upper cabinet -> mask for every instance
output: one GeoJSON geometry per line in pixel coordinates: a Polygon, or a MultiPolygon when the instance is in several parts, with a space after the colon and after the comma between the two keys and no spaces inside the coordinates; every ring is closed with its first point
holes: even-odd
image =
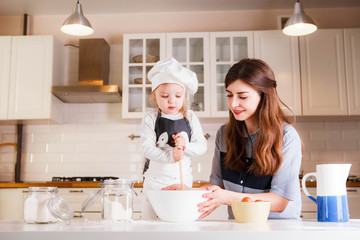
{"type": "Polygon", "coordinates": [[[148,108],[154,108],[154,103],[149,102],[149,97],[151,93],[151,84],[147,78],[147,73],[159,59],[165,58],[166,54],[166,47],[165,43],[166,39],[166,35],[162,33],[158,34],[125,34],[123,40],[123,83],[122,114],[122,118],[142,118],[148,108]]]}
{"type": "Polygon", "coordinates": [[[231,33],[227,32],[219,33],[211,33],[205,32],[195,33],[171,33],[149,34],[128,34],[124,35],[123,76],[123,118],[142,118],[145,112],[155,106],[149,99],[151,91],[151,83],[145,77],[155,62],[166,57],[174,57],[184,66],[195,72],[199,81],[199,85],[197,93],[187,99],[187,108],[196,112],[197,116],[202,117],[227,117],[228,113],[227,109],[224,82],[225,75],[232,64],[244,58],[253,56],[253,36],[252,32],[245,32],[231,33]]]}
{"type": "Polygon", "coordinates": [[[360,55],[360,29],[344,29],[345,49],[345,57],[346,55],[345,61],[347,81],[348,99],[349,115],[360,115],[360,55]]]}
{"type": "Polygon", "coordinates": [[[211,58],[210,62],[211,96],[211,116],[216,117],[228,117],[229,113],[226,96],[226,91],[224,83],[225,77],[228,71],[233,64],[238,62],[242,59],[247,58],[253,58],[253,32],[246,31],[244,32],[210,32],[210,52],[211,58]]]}
{"type": "Polygon", "coordinates": [[[314,33],[300,38],[300,50],[301,68],[302,86],[303,108],[303,115],[348,115],[347,104],[347,92],[346,85],[345,64],[344,45],[343,30],[339,29],[319,29],[314,33]]]}
{"type": "MultiPolygon", "coordinates": [[[[264,60],[273,69],[277,83],[277,90],[280,98],[292,111],[296,115],[301,115],[302,111],[301,104],[301,85],[300,76],[299,53],[299,49],[298,38],[286,36],[279,30],[271,30],[267,31],[254,31],[254,45],[255,57],[264,60]]],[[[288,110],[283,105],[282,107],[286,111],[288,110]]]]}
{"type": "Polygon", "coordinates": [[[280,30],[232,32],[136,34],[124,35],[123,92],[123,118],[141,118],[147,109],[154,107],[154,103],[149,103],[149,96],[151,92],[151,85],[146,78],[147,73],[158,60],[171,56],[196,73],[199,80],[199,91],[188,100],[188,109],[194,110],[199,117],[228,117],[228,111],[224,81],[226,74],[232,65],[244,58],[259,58],[268,63],[275,73],[279,97],[292,111],[296,115],[312,116],[329,115],[360,115],[360,67],[360,33],[360,29],[319,29],[315,33],[301,37],[290,37],[283,34],[280,30]]]}
{"type": "Polygon", "coordinates": [[[197,74],[198,84],[198,88],[197,93],[188,97],[187,101],[188,105],[187,108],[195,111],[198,117],[205,117],[210,116],[210,77],[209,64],[210,60],[209,41],[209,33],[205,32],[198,33],[194,32],[195,33],[166,33],[166,53],[167,57],[173,57],[179,61],[184,66],[197,74]]]}
{"type": "Polygon", "coordinates": [[[10,65],[11,43],[11,37],[0,37],[0,120],[9,118],[8,117],[8,103],[10,76],[10,65]]]}
{"type": "Polygon", "coordinates": [[[0,118],[2,120],[52,120],[56,122],[61,122],[62,116],[62,103],[51,94],[51,89],[52,85],[58,85],[62,84],[64,73],[64,67],[63,46],[52,36],[18,36],[14,37],[2,37],[0,42],[1,60],[0,67],[2,72],[0,77],[1,95],[0,103],[2,107],[0,118]],[[2,95],[7,91],[8,95],[2,95]]]}

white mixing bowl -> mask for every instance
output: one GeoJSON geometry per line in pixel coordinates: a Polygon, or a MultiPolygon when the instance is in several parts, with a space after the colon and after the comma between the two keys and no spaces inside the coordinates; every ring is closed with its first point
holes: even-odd
{"type": "Polygon", "coordinates": [[[210,191],[202,190],[187,190],[167,191],[149,190],[147,192],[147,196],[152,205],[154,210],[160,219],[164,221],[177,222],[191,222],[197,220],[202,213],[198,211],[198,204],[207,200],[207,199],[202,197],[203,194],[210,191]]]}

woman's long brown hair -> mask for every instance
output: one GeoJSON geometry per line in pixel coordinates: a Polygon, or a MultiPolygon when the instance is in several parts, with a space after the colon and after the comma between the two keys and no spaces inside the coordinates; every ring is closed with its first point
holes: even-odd
{"type": "MultiPolygon", "coordinates": [[[[239,80],[251,86],[260,93],[261,97],[257,110],[255,114],[258,114],[259,126],[259,130],[254,150],[254,160],[248,170],[258,176],[274,175],[280,167],[283,159],[282,153],[283,125],[284,122],[291,124],[293,121],[290,117],[286,116],[280,107],[279,102],[291,111],[279,98],[276,89],[277,85],[273,71],[264,61],[257,59],[244,59],[233,65],[228,72],[225,79],[225,85],[226,89],[232,83],[239,80]]],[[[248,133],[245,125],[245,121],[239,121],[235,119],[231,111],[229,111],[229,122],[226,131],[226,141],[227,151],[225,159],[225,167],[237,171],[244,170],[245,167],[244,158],[246,158],[246,137],[248,137],[248,133]]]]}

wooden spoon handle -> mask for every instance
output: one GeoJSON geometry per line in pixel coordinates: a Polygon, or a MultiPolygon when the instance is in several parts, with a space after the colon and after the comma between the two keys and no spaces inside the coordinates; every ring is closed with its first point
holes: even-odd
{"type": "Polygon", "coordinates": [[[182,167],[182,160],[179,161],[180,176],[180,190],[184,190],[183,176],[182,167]]]}

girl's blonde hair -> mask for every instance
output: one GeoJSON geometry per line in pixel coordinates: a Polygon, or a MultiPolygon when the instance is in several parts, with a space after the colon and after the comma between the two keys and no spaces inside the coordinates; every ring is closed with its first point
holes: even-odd
{"type": "MultiPolygon", "coordinates": [[[[291,111],[279,98],[276,89],[277,84],[272,70],[264,61],[257,59],[243,59],[231,67],[225,78],[225,85],[226,89],[233,82],[240,80],[250,85],[260,93],[261,97],[257,110],[255,114],[258,114],[259,126],[259,130],[254,150],[254,160],[248,170],[258,176],[274,175],[279,169],[283,160],[282,147],[283,133],[283,123],[293,124],[293,120],[288,116],[286,116],[280,107],[279,102],[291,111]]],[[[225,158],[225,166],[230,169],[238,171],[245,169],[246,147],[246,140],[248,133],[246,128],[245,121],[239,121],[235,119],[231,111],[229,111],[229,122],[226,131],[226,140],[227,152],[225,158]]]]}

